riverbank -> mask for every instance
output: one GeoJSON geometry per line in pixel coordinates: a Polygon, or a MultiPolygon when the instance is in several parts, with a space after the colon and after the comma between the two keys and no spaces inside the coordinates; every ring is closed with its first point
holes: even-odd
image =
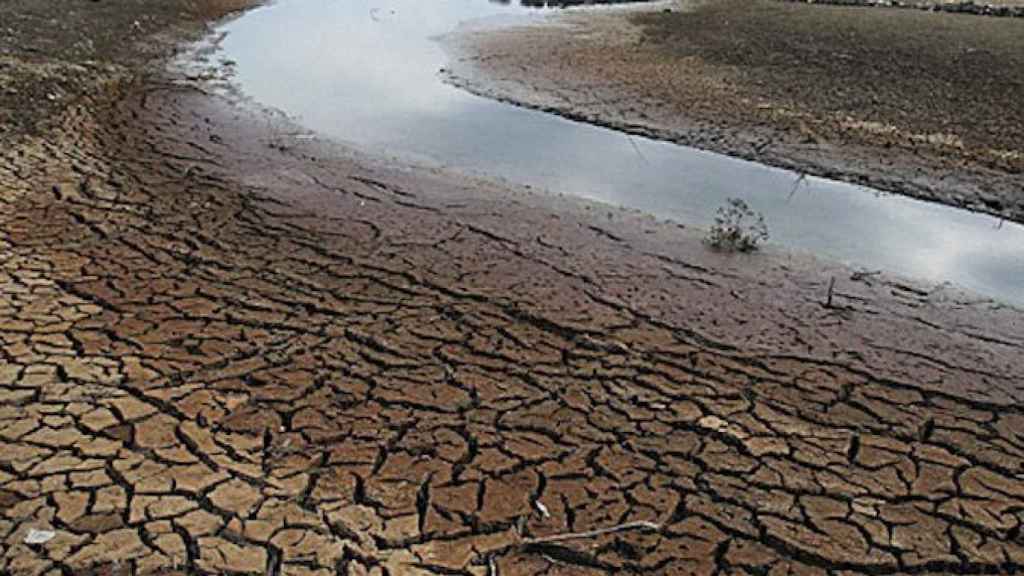
{"type": "Polygon", "coordinates": [[[465,31],[445,40],[455,59],[448,73],[454,83],[479,94],[633,132],[821,176],[869,185],[874,188],[989,213],[1017,221],[1024,220],[1020,183],[1024,166],[1024,105],[1017,96],[1024,85],[1024,46],[1019,42],[1024,20],[960,15],[914,10],[836,6],[778,2],[728,0],[720,2],[681,2],[654,9],[642,7],[563,15],[546,24],[465,31]]]}
{"type": "Polygon", "coordinates": [[[775,250],[742,256],[709,251],[697,232],[635,213],[359,155],[328,142],[303,138],[285,121],[210,93],[203,79],[165,71],[162,65],[113,62],[123,74],[100,91],[74,95],[0,154],[0,572],[14,574],[490,574],[591,573],[698,574],[733,569],[890,573],[1018,570],[1024,563],[1019,510],[1024,495],[1020,360],[1024,340],[1019,311],[942,286],[924,286],[775,250]],[[607,532],[557,543],[535,539],[607,528],[607,532]]]}

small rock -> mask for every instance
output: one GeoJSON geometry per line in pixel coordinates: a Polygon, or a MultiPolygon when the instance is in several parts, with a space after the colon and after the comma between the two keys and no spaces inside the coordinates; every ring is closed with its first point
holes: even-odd
{"type": "Polygon", "coordinates": [[[56,535],[55,531],[30,529],[25,538],[23,543],[30,545],[38,545],[46,543],[53,539],[56,535]]]}

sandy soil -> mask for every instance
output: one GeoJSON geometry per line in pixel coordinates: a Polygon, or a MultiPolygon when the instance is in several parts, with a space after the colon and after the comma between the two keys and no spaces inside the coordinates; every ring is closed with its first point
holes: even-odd
{"type": "Polygon", "coordinates": [[[634,213],[366,159],[328,143],[295,139],[288,125],[205,92],[207,85],[114,55],[103,62],[120,71],[36,114],[40,123],[5,140],[0,173],[0,574],[710,574],[714,573],[889,574],[1017,571],[1024,567],[1024,387],[1020,379],[1024,331],[1020,312],[940,287],[923,287],[783,253],[731,255],[708,251],[693,232],[634,213]],[[48,542],[25,544],[32,529],[54,531],[48,542]],[[832,307],[823,305],[830,277],[837,280],[832,307]],[[550,537],[617,527],[555,542],[550,537]]]}
{"type": "Polygon", "coordinates": [[[570,14],[543,25],[465,31],[447,39],[454,57],[450,72],[452,81],[477,93],[597,123],[814,174],[867,184],[878,188],[1024,221],[1024,98],[1024,19],[953,15],[916,10],[830,6],[757,0],[686,1],[656,7],[570,14]]]}

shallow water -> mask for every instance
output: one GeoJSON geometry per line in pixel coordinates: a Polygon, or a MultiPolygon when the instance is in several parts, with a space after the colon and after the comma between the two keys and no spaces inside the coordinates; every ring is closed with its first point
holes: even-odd
{"type": "Polygon", "coordinates": [[[282,110],[310,129],[361,148],[638,209],[689,225],[710,226],[716,209],[730,197],[741,198],[766,217],[773,243],[805,250],[870,269],[879,269],[930,282],[949,282],[1004,301],[1024,306],[1024,226],[961,210],[879,193],[868,188],[811,177],[802,180],[792,172],[596,127],[474,96],[444,83],[439,72],[447,59],[434,37],[452,31],[459,23],[479,18],[539,14],[535,8],[482,0],[283,0],[226,24],[221,57],[234,62],[235,78],[242,92],[259,102],[282,110]]]}

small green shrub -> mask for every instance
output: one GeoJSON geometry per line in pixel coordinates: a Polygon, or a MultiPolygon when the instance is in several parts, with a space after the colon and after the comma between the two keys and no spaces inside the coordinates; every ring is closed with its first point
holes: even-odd
{"type": "Polygon", "coordinates": [[[730,198],[725,206],[719,207],[715,219],[715,223],[709,230],[704,241],[715,250],[749,252],[757,250],[760,244],[768,239],[769,233],[762,214],[754,212],[742,199],[730,198]]]}

